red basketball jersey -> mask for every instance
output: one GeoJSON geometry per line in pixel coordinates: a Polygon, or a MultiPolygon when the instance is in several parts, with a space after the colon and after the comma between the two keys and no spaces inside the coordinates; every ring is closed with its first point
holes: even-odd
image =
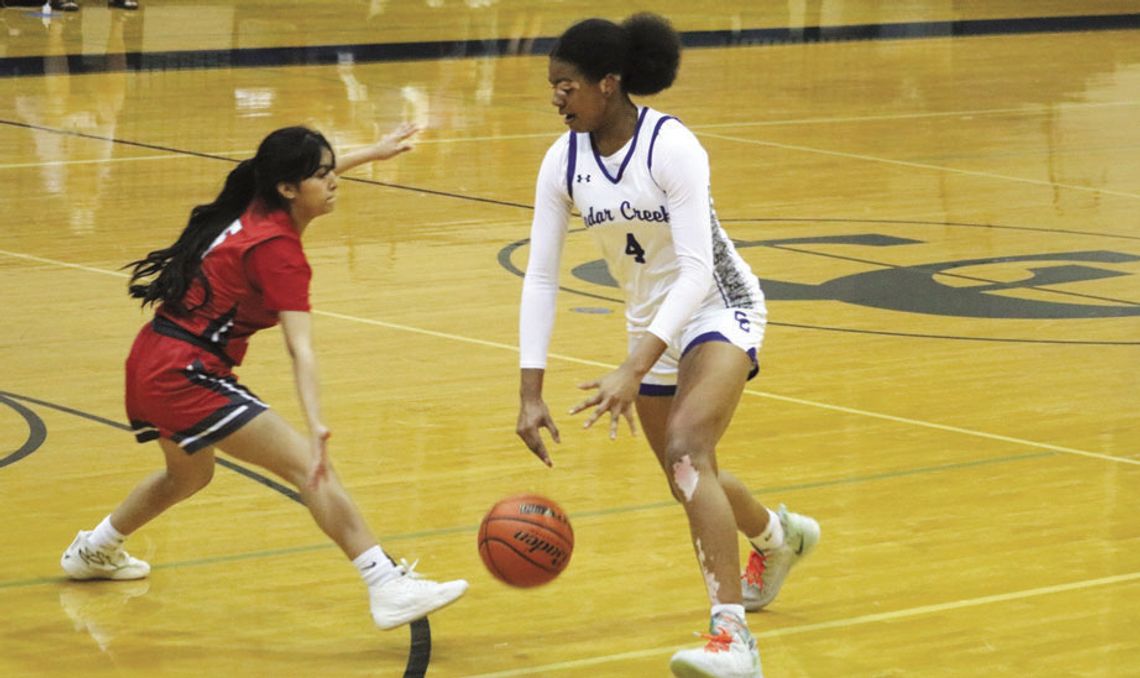
{"type": "Polygon", "coordinates": [[[156,312],[155,329],[161,333],[185,340],[206,349],[234,365],[239,365],[248,347],[249,337],[258,330],[274,326],[281,310],[309,311],[308,292],[312,273],[302,248],[300,237],[287,213],[281,210],[266,211],[264,206],[255,204],[216,238],[203,257],[201,269],[210,286],[210,298],[204,305],[205,289],[201,279],[195,279],[184,296],[181,306],[189,312],[163,304],[156,312]],[[250,250],[263,244],[262,252],[272,252],[272,257],[259,256],[255,262],[250,250]]]}

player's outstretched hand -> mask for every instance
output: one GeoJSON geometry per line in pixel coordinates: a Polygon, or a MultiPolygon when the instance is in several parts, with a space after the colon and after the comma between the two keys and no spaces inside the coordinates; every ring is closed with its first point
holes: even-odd
{"type": "Polygon", "coordinates": [[[617,438],[620,419],[627,419],[632,435],[637,436],[637,425],[633,415],[634,403],[637,396],[640,382],[639,377],[624,366],[596,380],[580,384],[579,388],[583,390],[597,389],[596,393],[579,403],[570,410],[570,414],[576,414],[590,407],[595,408],[584,423],[582,428],[589,428],[601,417],[608,412],[610,416],[609,436],[612,440],[617,438]]]}
{"type": "Polygon", "coordinates": [[[391,132],[384,136],[374,143],[363,147],[337,154],[337,160],[335,170],[336,174],[342,175],[363,164],[381,160],[386,160],[411,150],[414,146],[411,138],[423,128],[413,123],[402,123],[391,132]]]}
{"type": "Polygon", "coordinates": [[[414,147],[411,137],[423,130],[419,125],[409,122],[403,122],[391,132],[380,139],[375,146],[376,159],[385,160],[410,150],[414,147]]]}

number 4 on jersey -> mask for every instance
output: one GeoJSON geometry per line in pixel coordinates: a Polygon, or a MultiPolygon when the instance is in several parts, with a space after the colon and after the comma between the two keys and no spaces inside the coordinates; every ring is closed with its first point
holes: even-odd
{"type": "Polygon", "coordinates": [[[636,239],[632,233],[627,233],[627,241],[624,253],[633,256],[636,263],[646,263],[645,254],[645,250],[636,239]]]}

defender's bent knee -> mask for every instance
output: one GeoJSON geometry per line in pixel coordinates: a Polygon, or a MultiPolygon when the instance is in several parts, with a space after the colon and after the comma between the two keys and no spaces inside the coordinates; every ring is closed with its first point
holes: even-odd
{"type": "Polygon", "coordinates": [[[211,464],[200,469],[188,470],[183,469],[176,471],[167,470],[165,479],[168,487],[176,494],[182,498],[188,498],[204,488],[212,481],[215,467],[211,464]]]}

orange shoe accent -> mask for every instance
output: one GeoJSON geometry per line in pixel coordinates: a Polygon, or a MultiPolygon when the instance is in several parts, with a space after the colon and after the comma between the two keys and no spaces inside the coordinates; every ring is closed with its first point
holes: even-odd
{"type": "Polygon", "coordinates": [[[743,579],[748,584],[763,588],[763,582],[762,577],[766,567],[766,559],[764,555],[754,550],[753,550],[750,555],[747,567],[743,575],[743,579]]]}
{"type": "Polygon", "coordinates": [[[718,627],[718,635],[704,634],[699,635],[708,641],[704,650],[710,652],[721,652],[729,650],[734,637],[724,628],[718,627]]]}

